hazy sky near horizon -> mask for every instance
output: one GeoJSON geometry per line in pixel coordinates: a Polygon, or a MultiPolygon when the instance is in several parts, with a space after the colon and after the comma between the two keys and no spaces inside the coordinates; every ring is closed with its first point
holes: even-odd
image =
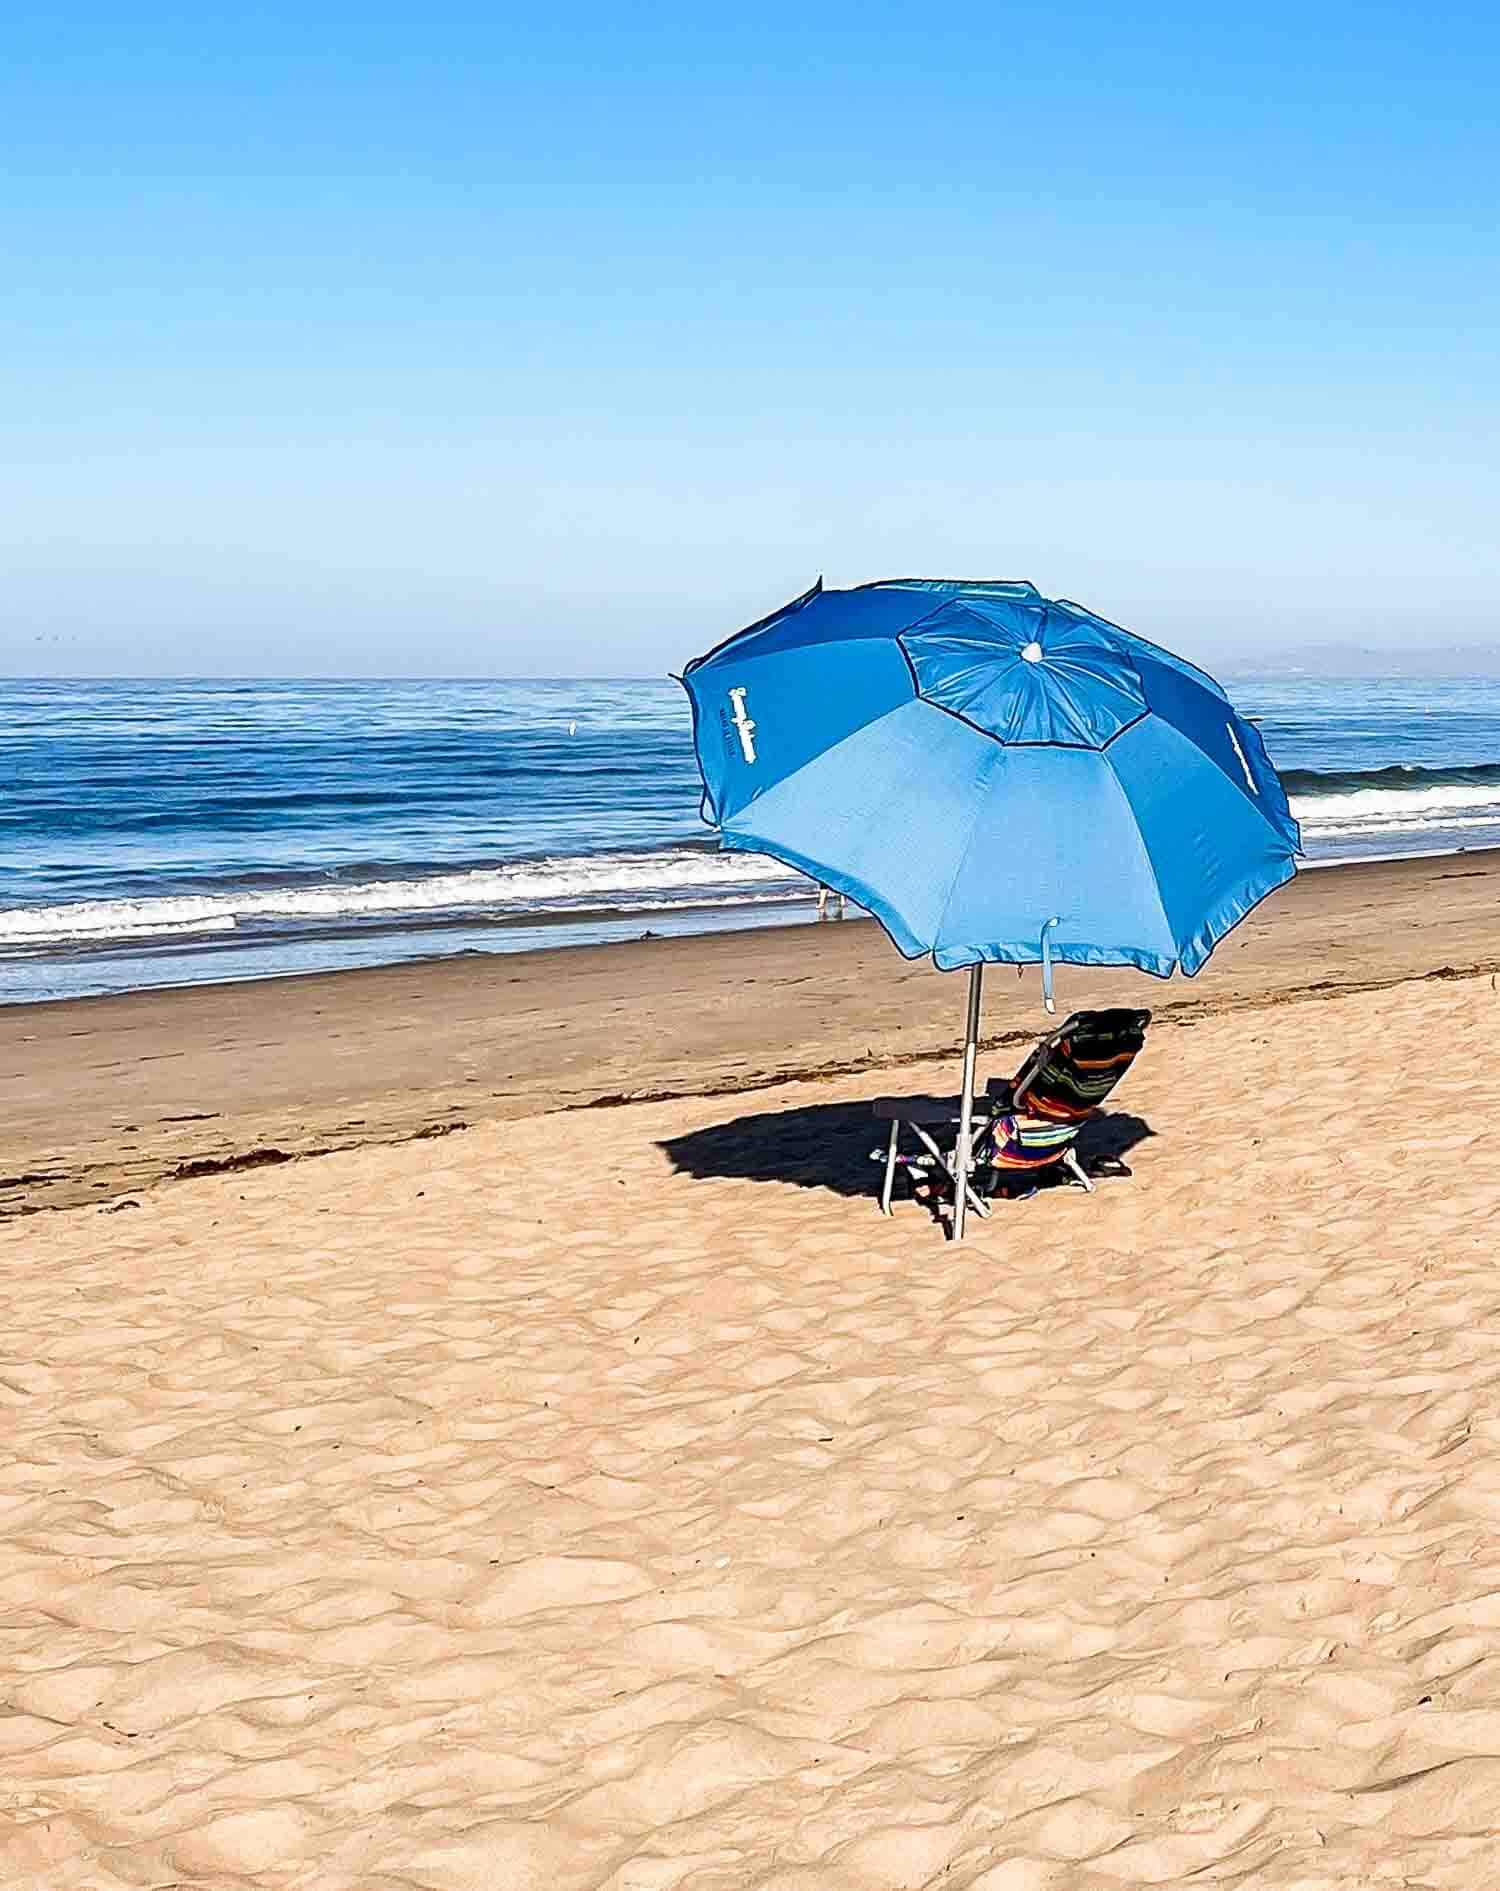
{"type": "Polygon", "coordinates": [[[860,5],[481,7],[120,7],[12,11],[0,75],[3,246],[0,674],[658,674],[808,586],[904,574],[1026,577],[1198,657],[1349,638],[1384,644],[1500,639],[1499,15],[1493,7],[1270,3],[1235,18],[1173,0],[1142,16],[1104,5],[860,5]]]}

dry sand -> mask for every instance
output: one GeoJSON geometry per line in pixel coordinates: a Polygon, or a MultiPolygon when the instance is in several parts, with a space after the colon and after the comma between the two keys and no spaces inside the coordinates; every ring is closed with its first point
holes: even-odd
{"type": "MultiPolygon", "coordinates": [[[[1197,1882],[1305,1890],[1500,1884],[1500,1287],[1493,1219],[1500,1190],[1500,997],[1488,975],[1196,1014],[1159,1026],[1103,1129],[1131,1152],[1134,1180],[1009,1206],[955,1250],[909,1202],[888,1222],[873,1207],[869,1075],[491,1123],[460,1135],[150,1188],[127,1207],[35,1214],[0,1226],[1,1569],[0,1882],[57,1891],[252,1885],[327,1891],[895,1891],[1088,1891],[1197,1882]]],[[[911,1068],[912,1089],[950,1086],[947,1064],[911,1068]]]]}

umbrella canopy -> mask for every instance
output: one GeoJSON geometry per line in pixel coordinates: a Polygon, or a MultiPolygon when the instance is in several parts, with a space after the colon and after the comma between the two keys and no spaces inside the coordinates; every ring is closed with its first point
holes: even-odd
{"type": "Polygon", "coordinates": [[[1029,583],[894,579],[845,591],[813,590],[689,664],[682,680],[691,699],[706,818],[719,829],[724,848],[773,854],[871,911],[908,958],[930,953],[944,970],[988,961],[1132,965],[1158,976],[1198,971],[1222,936],[1294,871],[1300,833],[1257,730],[1237,715],[1218,684],[1198,668],[1069,602],[1047,600],[1029,583]]]}

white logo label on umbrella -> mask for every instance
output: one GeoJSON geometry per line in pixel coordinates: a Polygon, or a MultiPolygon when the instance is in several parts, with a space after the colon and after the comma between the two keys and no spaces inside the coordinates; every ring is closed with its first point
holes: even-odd
{"type": "Polygon", "coordinates": [[[1259,796],[1259,789],[1250,768],[1243,748],[1232,724],[1226,724],[1227,732],[1251,793],[1259,796]]]}
{"type": "Polygon", "coordinates": [[[732,706],[732,720],[738,732],[741,748],[746,762],[751,765],[757,760],[754,739],[755,723],[747,714],[745,700],[747,693],[747,687],[734,687],[727,692],[732,706]]]}

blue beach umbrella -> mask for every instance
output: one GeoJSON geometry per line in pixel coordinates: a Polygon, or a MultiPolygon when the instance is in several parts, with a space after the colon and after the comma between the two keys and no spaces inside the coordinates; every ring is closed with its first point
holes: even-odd
{"type": "MultiPolygon", "coordinates": [[[[815,588],[687,665],[682,681],[691,700],[706,816],[726,849],[772,854],[865,907],[909,958],[930,954],[940,970],[972,966],[963,1100],[967,1120],[984,962],[1040,963],[1049,1011],[1052,963],[1135,967],[1159,977],[1197,973],[1223,935],[1294,872],[1300,834],[1257,730],[1237,715],[1217,682],[1193,665],[1069,602],[1047,600],[1029,583],[894,579],[839,592],[815,588]]],[[[966,1169],[970,1124],[960,1125],[958,1164],[966,1169]]],[[[964,1193],[960,1174],[954,1230],[961,1233],[964,1193]]]]}

